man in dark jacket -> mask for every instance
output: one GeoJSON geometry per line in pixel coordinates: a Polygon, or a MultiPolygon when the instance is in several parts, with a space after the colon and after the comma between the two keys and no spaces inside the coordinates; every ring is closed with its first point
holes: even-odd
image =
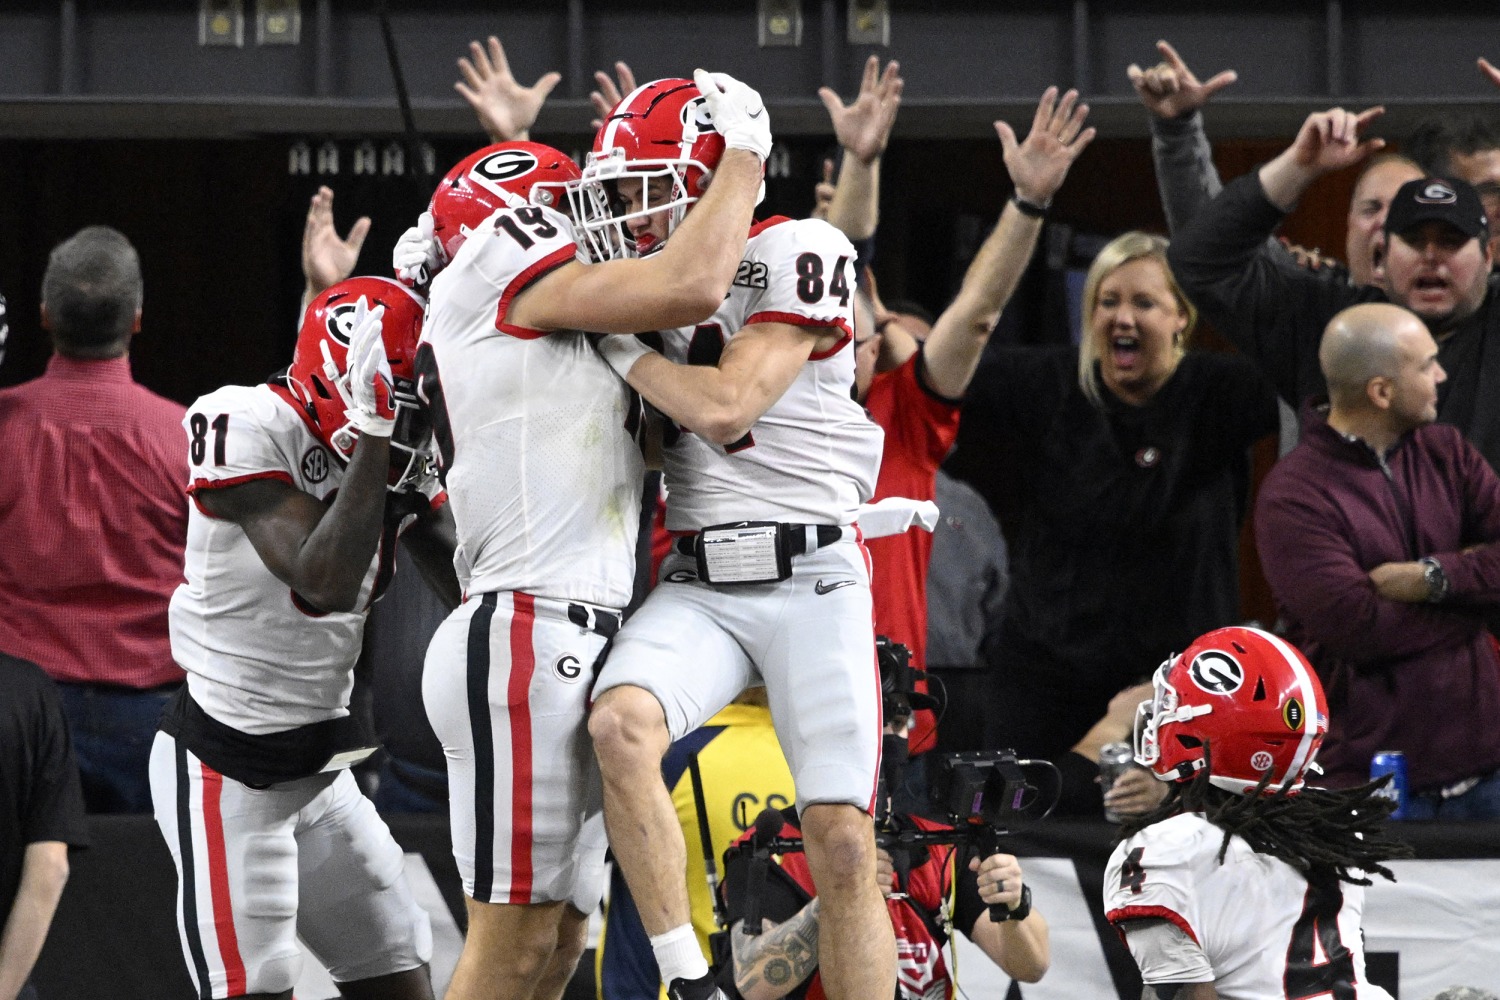
{"type": "Polygon", "coordinates": [[[1280,267],[1261,253],[1265,240],[1318,177],[1357,163],[1382,144],[1380,140],[1360,138],[1379,108],[1357,115],[1338,109],[1309,116],[1291,147],[1257,171],[1233,181],[1175,237],[1168,255],[1174,274],[1208,321],[1260,364],[1283,398],[1294,406],[1326,389],[1318,364],[1318,346],[1324,326],[1340,310],[1360,302],[1390,301],[1409,309],[1424,321],[1439,344],[1439,359],[1451,378],[1439,395],[1438,420],[1458,427],[1480,450],[1492,467],[1500,468],[1500,312],[1492,280],[1487,225],[1479,197],[1467,183],[1429,178],[1409,181],[1396,192],[1387,215],[1381,263],[1374,276],[1379,287],[1353,287],[1336,273],[1280,267]]]}
{"type": "Polygon", "coordinates": [[[1412,795],[1408,814],[1414,818],[1500,818],[1500,660],[1481,613],[1500,605],[1500,479],[1455,428],[1437,425],[1439,384],[1446,378],[1436,344],[1419,318],[1392,304],[1363,304],[1340,312],[1329,324],[1318,355],[1330,392],[1330,404],[1303,408],[1303,441],[1267,475],[1257,502],[1256,532],[1261,561],[1291,640],[1305,651],[1321,676],[1329,697],[1330,729],[1320,758],[1328,785],[1345,788],[1368,780],[1371,755],[1392,749],[1406,753],[1412,795]]]}

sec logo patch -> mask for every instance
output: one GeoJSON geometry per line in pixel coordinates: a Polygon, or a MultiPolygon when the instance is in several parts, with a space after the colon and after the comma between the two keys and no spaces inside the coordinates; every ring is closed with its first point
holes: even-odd
{"type": "Polygon", "coordinates": [[[312,446],[304,454],[300,463],[301,471],[304,479],[310,483],[321,483],[328,477],[330,470],[330,463],[327,451],[322,446],[312,446]]]}

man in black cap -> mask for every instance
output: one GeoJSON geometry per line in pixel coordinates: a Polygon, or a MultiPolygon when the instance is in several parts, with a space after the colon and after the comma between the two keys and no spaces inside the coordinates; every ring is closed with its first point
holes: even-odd
{"type": "Polygon", "coordinates": [[[1424,321],[1439,344],[1438,360],[1449,376],[1439,397],[1438,421],[1459,427],[1493,467],[1500,471],[1500,311],[1493,289],[1487,223],[1478,194],[1464,182],[1429,177],[1406,182],[1393,197],[1385,225],[1385,244],[1373,287],[1352,287],[1335,275],[1280,266],[1259,253],[1264,242],[1318,177],[1354,165],[1383,145],[1382,140],[1362,138],[1366,127],[1381,113],[1379,108],[1356,114],[1339,109],[1310,115],[1291,146],[1257,171],[1234,180],[1175,237],[1168,254],[1175,276],[1209,322],[1261,365],[1284,398],[1294,406],[1327,390],[1317,359],[1323,328],[1341,310],[1357,303],[1389,301],[1409,309],[1424,321]]]}

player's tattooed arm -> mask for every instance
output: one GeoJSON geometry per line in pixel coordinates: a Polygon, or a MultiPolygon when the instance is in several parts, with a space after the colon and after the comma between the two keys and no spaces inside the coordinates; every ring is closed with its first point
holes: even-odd
{"type": "Polygon", "coordinates": [[[1218,995],[1212,983],[1184,983],[1182,984],[1148,984],[1143,987],[1142,1000],[1218,1000],[1218,995]]]}
{"type": "Polygon", "coordinates": [[[779,924],[769,926],[758,937],[745,934],[742,921],[736,922],[731,931],[731,938],[736,988],[746,1000],[779,1000],[808,978],[818,965],[819,922],[819,901],[815,898],[791,918],[779,924]]]}

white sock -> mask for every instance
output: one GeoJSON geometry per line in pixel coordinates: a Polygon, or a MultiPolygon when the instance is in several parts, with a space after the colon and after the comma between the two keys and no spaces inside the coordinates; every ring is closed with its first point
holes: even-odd
{"type": "Polygon", "coordinates": [[[692,924],[683,924],[662,934],[649,937],[663,983],[669,985],[676,979],[697,979],[709,974],[708,965],[702,954],[692,924]]]}

